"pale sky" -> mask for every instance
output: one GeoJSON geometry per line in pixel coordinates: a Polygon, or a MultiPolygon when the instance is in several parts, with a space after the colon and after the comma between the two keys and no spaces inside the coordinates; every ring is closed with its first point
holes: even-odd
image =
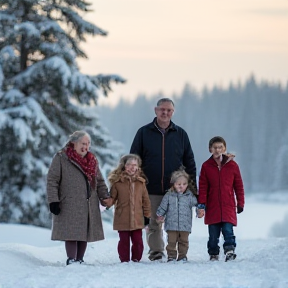
{"type": "Polygon", "coordinates": [[[239,81],[243,82],[253,73],[258,81],[265,80],[286,84],[288,80],[288,0],[89,0],[93,5],[94,11],[86,14],[84,18],[109,32],[108,37],[100,37],[88,38],[86,43],[81,45],[90,59],[78,61],[82,72],[93,75],[101,73],[108,74],[118,74],[127,79],[127,83],[123,85],[113,85],[113,91],[107,100],[99,102],[115,104],[122,97],[126,99],[133,99],[140,93],[144,93],[148,96],[162,91],[167,96],[171,96],[173,92],[179,93],[186,83],[199,90],[206,86],[220,85],[225,88],[231,81],[235,84],[239,81]]]}

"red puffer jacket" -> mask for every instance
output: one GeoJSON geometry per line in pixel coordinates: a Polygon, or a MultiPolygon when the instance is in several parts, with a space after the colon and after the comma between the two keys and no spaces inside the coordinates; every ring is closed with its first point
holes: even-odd
{"type": "Polygon", "coordinates": [[[222,166],[220,170],[212,156],[206,161],[203,164],[200,172],[199,185],[199,192],[198,203],[205,204],[206,208],[205,215],[205,224],[213,224],[221,222],[227,222],[231,223],[235,226],[237,225],[236,206],[244,207],[244,189],[239,167],[236,162],[227,156],[223,154],[222,166]]]}

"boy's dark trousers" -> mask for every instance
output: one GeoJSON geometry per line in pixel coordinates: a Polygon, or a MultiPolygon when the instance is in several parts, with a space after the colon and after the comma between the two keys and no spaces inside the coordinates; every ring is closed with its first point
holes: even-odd
{"type": "Polygon", "coordinates": [[[142,229],[137,229],[139,230],[127,231],[118,231],[120,240],[119,239],[118,246],[118,251],[119,257],[121,262],[129,262],[130,260],[130,238],[132,243],[131,252],[131,260],[135,262],[139,262],[141,260],[144,248],[142,236],[142,229]]]}
{"type": "Polygon", "coordinates": [[[233,250],[234,252],[236,245],[235,238],[232,224],[227,222],[219,222],[221,223],[217,223],[209,225],[208,224],[209,237],[208,244],[207,242],[208,254],[211,255],[219,255],[220,248],[218,244],[219,242],[220,233],[222,232],[222,233],[224,237],[224,242],[223,246],[224,252],[225,255],[227,251],[233,250]]]}

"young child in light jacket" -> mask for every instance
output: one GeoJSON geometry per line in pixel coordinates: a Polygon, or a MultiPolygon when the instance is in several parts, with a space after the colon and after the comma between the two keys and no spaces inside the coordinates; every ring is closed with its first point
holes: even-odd
{"type": "Polygon", "coordinates": [[[141,169],[141,160],[139,156],[134,154],[128,154],[121,158],[118,167],[109,174],[108,179],[111,185],[110,196],[111,196],[110,201],[107,206],[110,207],[115,203],[115,208],[113,225],[113,229],[118,231],[119,235],[118,251],[119,257],[121,262],[128,262],[131,260],[138,263],[141,260],[144,248],[142,236],[142,229],[149,224],[149,220],[151,216],[151,206],[147,189],[146,188],[146,177],[141,169]],[[131,258],[130,255],[130,239],[132,243],[131,252],[131,258]]]}
{"type": "Polygon", "coordinates": [[[168,257],[168,262],[175,261],[180,261],[187,262],[187,254],[189,246],[189,242],[188,238],[192,228],[192,215],[193,211],[192,208],[197,205],[197,200],[194,194],[189,189],[188,191],[189,175],[185,171],[180,170],[173,172],[171,178],[171,184],[173,185],[164,196],[160,205],[157,210],[157,222],[165,222],[164,228],[167,233],[167,244],[166,249],[168,257]]]}

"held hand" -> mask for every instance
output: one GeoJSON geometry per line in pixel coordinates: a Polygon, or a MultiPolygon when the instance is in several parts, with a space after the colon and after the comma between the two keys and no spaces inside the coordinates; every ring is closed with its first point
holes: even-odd
{"type": "Polygon", "coordinates": [[[197,216],[198,218],[202,218],[204,216],[205,212],[205,210],[203,209],[199,209],[198,207],[197,212],[197,216]]]}
{"type": "Polygon", "coordinates": [[[110,208],[113,204],[113,198],[108,198],[106,199],[101,199],[101,205],[107,208],[110,208]]]}
{"type": "Polygon", "coordinates": [[[239,206],[237,206],[237,214],[239,214],[243,212],[244,208],[243,208],[239,206]]]}
{"type": "Polygon", "coordinates": [[[163,216],[157,216],[156,221],[158,224],[163,223],[165,219],[165,217],[163,216]]]}
{"type": "Polygon", "coordinates": [[[59,215],[60,211],[60,202],[52,202],[49,204],[50,210],[50,212],[54,214],[55,215],[59,215]]]}

